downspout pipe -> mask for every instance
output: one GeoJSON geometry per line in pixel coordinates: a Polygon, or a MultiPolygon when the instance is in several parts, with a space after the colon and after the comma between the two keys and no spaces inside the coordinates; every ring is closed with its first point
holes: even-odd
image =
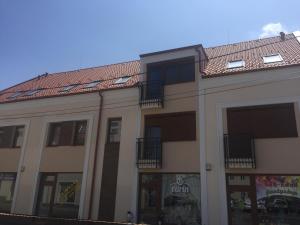
{"type": "Polygon", "coordinates": [[[101,91],[98,92],[100,98],[99,103],[98,120],[96,136],[96,141],[94,158],[93,162],[92,179],[90,196],[89,200],[88,219],[90,220],[92,216],[92,208],[94,201],[94,192],[95,180],[97,164],[97,160],[99,148],[99,144],[101,125],[102,118],[103,100],[103,96],[101,91]]]}

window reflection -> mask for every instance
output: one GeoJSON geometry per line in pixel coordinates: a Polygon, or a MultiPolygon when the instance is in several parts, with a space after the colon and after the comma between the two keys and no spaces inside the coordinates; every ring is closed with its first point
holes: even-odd
{"type": "Polygon", "coordinates": [[[0,173],[0,212],[9,213],[10,213],[13,198],[15,183],[16,175],[11,173],[0,173]]]}

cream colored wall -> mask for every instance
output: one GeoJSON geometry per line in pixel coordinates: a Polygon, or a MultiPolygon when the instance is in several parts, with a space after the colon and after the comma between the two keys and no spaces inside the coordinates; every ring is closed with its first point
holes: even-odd
{"type": "MultiPolygon", "coordinates": [[[[293,102],[300,102],[300,91],[299,87],[300,83],[300,76],[299,67],[292,68],[280,69],[276,70],[255,72],[251,73],[203,80],[203,86],[206,87],[205,103],[206,123],[206,162],[212,164],[212,171],[207,171],[207,177],[209,224],[216,225],[222,225],[227,224],[226,217],[227,212],[226,205],[224,155],[221,147],[223,142],[222,137],[224,131],[222,127],[224,116],[224,112],[222,117],[222,108],[272,103],[293,102]]],[[[289,138],[287,139],[264,139],[256,141],[258,172],[279,173],[299,173],[300,169],[299,163],[297,163],[299,142],[299,138],[289,138]]],[[[299,104],[296,105],[297,119],[298,130],[299,128],[299,104]]]]}
{"type": "MultiPolygon", "coordinates": [[[[36,197],[37,197],[38,177],[39,172],[77,172],[82,171],[86,156],[86,152],[91,152],[90,156],[92,157],[96,139],[96,128],[99,104],[99,97],[97,93],[94,94],[88,94],[53,98],[49,98],[31,101],[3,104],[0,109],[0,124],[11,123],[18,120],[22,124],[27,123],[27,132],[24,136],[28,137],[24,140],[24,150],[23,155],[19,152],[21,158],[18,166],[16,160],[17,156],[11,155],[6,152],[0,151],[0,160],[4,159],[8,157],[14,157],[10,163],[14,168],[18,167],[23,169],[18,171],[17,184],[15,195],[15,204],[11,212],[23,214],[32,214],[34,209],[36,197]],[[47,127],[50,122],[67,120],[88,119],[94,122],[88,125],[92,132],[86,143],[90,143],[84,147],[74,147],[70,148],[66,147],[61,147],[50,149],[45,147],[47,134],[47,127]]],[[[88,170],[91,171],[92,165],[88,165],[88,170]]],[[[86,184],[91,180],[85,180],[86,184]]],[[[87,184],[87,190],[91,187],[87,184]]],[[[86,201],[87,197],[82,200],[86,201]]]]}
{"type": "Polygon", "coordinates": [[[0,151],[0,172],[17,172],[18,166],[19,161],[21,153],[21,148],[1,148],[0,151]]]}
{"type": "Polygon", "coordinates": [[[59,147],[48,147],[44,148],[42,156],[40,168],[40,172],[82,172],[83,170],[84,159],[85,153],[85,147],[83,146],[63,146],[59,147]]]}
{"type": "MultiPolygon", "coordinates": [[[[160,109],[142,109],[141,122],[140,137],[143,137],[145,124],[144,121],[146,115],[191,111],[195,111],[197,124],[196,127],[196,132],[199,133],[198,118],[198,96],[199,68],[196,62],[195,67],[195,82],[190,82],[168,85],[165,86],[164,107],[160,109]]],[[[197,136],[196,140],[187,142],[169,142],[163,143],[163,158],[162,169],[141,169],[140,172],[199,172],[200,170],[199,141],[197,136]]],[[[143,64],[142,68],[145,73],[147,63],[159,62],[187,57],[194,56],[196,61],[198,61],[198,53],[193,49],[185,49],[187,50],[178,51],[155,55],[145,57],[141,59],[143,64]]]]}
{"type": "Polygon", "coordinates": [[[107,134],[108,120],[110,118],[122,118],[121,131],[121,135],[118,170],[117,185],[115,211],[115,221],[126,221],[127,217],[127,211],[132,209],[135,204],[136,192],[136,187],[135,185],[137,176],[136,161],[136,139],[138,135],[137,131],[139,127],[138,125],[140,121],[139,116],[140,108],[138,102],[138,88],[134,88],[130,89],[126,89],[103,92],[104,101],[103,106],[99,144],[99,151],[97,161],[95,193],[93,205],[93,218],[97,220],[100,199],[101,179],[105,146],[107,134]]]}

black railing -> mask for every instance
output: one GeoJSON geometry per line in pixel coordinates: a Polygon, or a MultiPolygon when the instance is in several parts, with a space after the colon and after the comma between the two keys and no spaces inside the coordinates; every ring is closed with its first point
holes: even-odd
{"type": "Polygon", "coordinates": [[[163,107],[164,97],[164,86],[162,81],[147,81],[139,84],[140,96],[140,100],[139,102],[141,106],[158,107],[163,107]]]}
{"type": "Polygon", "coordinates": [[[254,138],[250,135],[230,135],[226,134],[225,136],[224,134],[224,143],[225,163],[225,167],[230,169],[235,168],[256,168],[256,160],[255,153],[254,138]]]}
{"type": "Polygon", "coordinates": [[[137,167],[140,168],[161,168],[162,166],[162,143],[160,138],[138,138],[137,141],[137,167]]]}

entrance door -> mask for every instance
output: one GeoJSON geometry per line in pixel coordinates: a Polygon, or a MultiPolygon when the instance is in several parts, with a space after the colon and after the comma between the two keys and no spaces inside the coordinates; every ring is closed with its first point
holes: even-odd
{"type": "Polygon", "coordinates": [[[227,199],[228,203],[229,225],[253,225],[257,224],[256,211],[256,200],[255,189],[252,184],[252,177],[245,175],[227,175],[228,182],[227,180],[228,186],[228,195],[227,199]]]}
{"type": "Polygon", "coordinates": [[[158,223],[160,213],[161,203],[161,175],[159,174],[153,174],[149,175],[141,175],[140,187],[140,191],[139,212],[139,221],[144,224],[150,224],[154,225],[158,223]]]}
{"type": "Polygon", "coordinates": [[[38,197],[36,213],[38,216],[42,216],[49,217],[52,213],[52,206],[54,201],[54,197],[56,180],[56,175],[44,174],[43,174],[41,178],[40,188],[38,197]]]}

